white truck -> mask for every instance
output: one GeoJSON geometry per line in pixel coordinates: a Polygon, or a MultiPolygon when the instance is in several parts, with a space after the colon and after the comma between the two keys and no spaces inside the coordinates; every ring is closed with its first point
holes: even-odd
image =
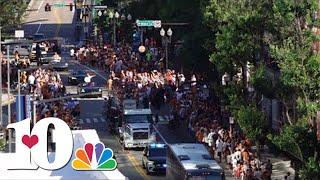
{"type": "Polygon", "coordinates": [[[123,145],[124,149],[131,148],[141,147],[145,147],[149,144],[153,142],[155,142],[156,138],[152,122],[152,114],[150,109],[124,109],[123,120],[123,124],[119,129],[120,140],[122,140],[123,145]]]}

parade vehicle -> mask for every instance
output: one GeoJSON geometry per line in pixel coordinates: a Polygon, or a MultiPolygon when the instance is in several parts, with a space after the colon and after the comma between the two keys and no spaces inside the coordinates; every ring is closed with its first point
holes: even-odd
{"type": "Polygon", "coordinates": [[[13,50],[13,54],[18,53],[20,58],[29,58],[30,51],[31,47],[31,44],[22,44],[24,45],[19,45],[15,46],[13,50]]]}
{"type": "Polygon", "coordinates": [[[188,180],[197,179],[220,180],[224,180],[225,176],[223,170],[215,160],[214,161],[206,148],[203,144],[195,143],[183,143],[181,144],[174,144],[168,145],[167,154],[167,161],[166,175],[168,179],[181,179],[188,180]]]}
{"type": "Polygon", "coordinates": [[[68,76],[68,83],[73,85],[77,85],[81,83],[84,83],[84,79],[87,75],[88,74],[84,71],[82,70],[79,70],[71,72],[70,76],[68,76]]]}
{"type": "Polygon", "coordinates": [[[50,64],[51,68],[57,71],[62,71],[67,70],[69,66],[67,62],[65,61],[56,61],[52,60],[51,62],[50,60],[50,64]]]}
{"type": "Polygon", "coordinates": [[[119,128],[119,132],[120,140],[123,144],[123,146],[126,150],[128,148],[145,147],[149,144],[155,141],[155,135],[152,123],[152,114],[150,109],[124,109],[123,112],[122,126],[119,128]]]}
{"type": "Polygon", "coordinates": [[[142,161],[142,165],[144,169],[145,167],[147,175],[148,174],[153,173],[165,173],[166,171],[167,164],[166,163],[167,146],[164,144],[160,144],[154,143],[156,144],[151,144],[146,147],[143,152],[142,161]]]}
{"type": "MultiPolygon", "coordinates": [[[[29,59],[33,62],[37,61],[36,60],[36,44],[33,44],[31,48],[31,51],[29,55],[29,59]]],[[[41,54],[41,58],[46,57],[47,53],[47,52],[44,46],[43,45],[39,45],[40,47],[41,54]]]]}
{"type": "Polygon", "coordinates": [[[77,88],[77,93],[80,94],[85,94],[90,93],[87,95],[81,97],[90,98],[102,97],[102,91],[101,87],[98,87],[96,86],[92,83],[81,83],[83,84],[79,84],[77,88]]]}

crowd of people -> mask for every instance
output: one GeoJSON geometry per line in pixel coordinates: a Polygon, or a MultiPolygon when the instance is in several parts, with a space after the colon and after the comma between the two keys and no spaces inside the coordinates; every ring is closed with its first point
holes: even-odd
{"type": "Polygon", "coordinates": [[[187,124],[190,134],[192,134],[198,142],[206,145],[214,158],[221,162],[226,163],[236,179],[270,179],[272,170],[272,166],[270,162],[262,163],[252,149],[252,145],[248,138],[231,127],[229,123],[230,114],[220,110],[219,101],[214,95],[202,76],[195,74],[185,75],[174,70],[165,70],[163,62],[163,53],[151,44],[145,46],[145,53],[135,53],[127,43],[123,43],[114,49],[110,46],[105,46],[102,48],[91,46],[81,49],[76,52],[76,56],[81,62],[104,67],[110,71],[110,75],[107,81],[107,89],[116,92],[117,96],[120,100],[127,99],[136,99],[139,108],[147,108],[152,107],[158,109],[165,103],[169,104],[171,108],[171,119],[180,124],[187,124]]]}
{"type": "Polygon", "coordinates": [[[70,127],[74,127],[78,125],[76,119],[79,118],[80,114],[80,108],[79,101],[63,100],[64,101],[59,101],[48,103],[42,103],[37,106],[37,121],[38,121],[44,118],[51,117],[55,117],[64,120],[70,127]]]}
{"type": "Polygon", "coordinates": [[[24,89],[28,91],[41,99],[49,99],[62,96],[66,93],[66,89],[62,82],[62,81],[59,74],[55,71],[54,71],[47,69],[37,68],[37,69],[30,71],[26,72],[26,71],[21,72],[21,79],[20,77],[22,89],[24,89]]]}

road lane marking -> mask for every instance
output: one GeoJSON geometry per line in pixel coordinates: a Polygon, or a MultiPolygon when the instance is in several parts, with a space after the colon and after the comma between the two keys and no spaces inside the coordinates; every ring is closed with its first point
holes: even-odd
{"type": "Polygon", "coordinates": [[[41,8],[44,2],[43,0],[40,2],[39,8],[38,6],[37,10],[37,13],[39,13],[39,11],[41,8]]]}
{"type": "Polygon", "coordinates": [[[36,32],[36,35],[38,33],[42,25],[42,23],[40,21],[38,28],[36,32]]]}
{"type": "Polygon", "coordinates": [[[83,119],[79,119],[79,124],[83,124],[83,122],[84,124],[83,119]]]}
{"type": "MultiPolygon", "coordinates": [[[[135,169],[143,178],[144,179],[146,179],[151,180],[151,179],[146,173],[142,167],[142,164],[139,163],[130,151],[126,150],[124,150],[123,148],[121,149],[124,154],[125,152],[126,157],[128,157],[128,159],[135,169]]],[[[121,147],[121,145],[120,140],[118,136],[114,136],[117,141],[121,147]]]]}
{"type": "Polygon", "coordinates": [[[93,122],[96,123],[98,123],[98,119],[97,118],[93,118],[93,122]]]}
{"type": "Polygon", "coordinates": [[[86,118],[86,122],[89,123],[90,123],[90,118],[86,118]]]}
{"type": "Polygon", "coordinates": [[[160,132],[155,125],[153,125],[154,129],[158,134],[162,140],[167,146],[168,144],[165,139],[161,134],[160,132]]]}
{"type": "Polygon", "coordinates": [[[144,170],[140,167],[142,166],[136,159],[133,155],[129,154],[128,153],[128,158],[129,160],[133,165],[136,170],[143,178],[144,179],[150,179],[150,180],[152,179],[148,176],[147,175],[145,171],[144,173],[144,170]]]}

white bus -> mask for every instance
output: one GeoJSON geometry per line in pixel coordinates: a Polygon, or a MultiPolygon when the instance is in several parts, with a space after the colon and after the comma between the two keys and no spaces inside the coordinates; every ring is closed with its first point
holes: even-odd
{"type": "Polygon", "coordinates": [[[167,157],[167,165],[166,174],[169,180],[170,179],[193,180],[224,180],[224,174],[223,170],[215,160],[213,160],[209,153],[203,144],[187,143],[183,143],[181,144],[173,144],[168,146],[167,157]]]}

